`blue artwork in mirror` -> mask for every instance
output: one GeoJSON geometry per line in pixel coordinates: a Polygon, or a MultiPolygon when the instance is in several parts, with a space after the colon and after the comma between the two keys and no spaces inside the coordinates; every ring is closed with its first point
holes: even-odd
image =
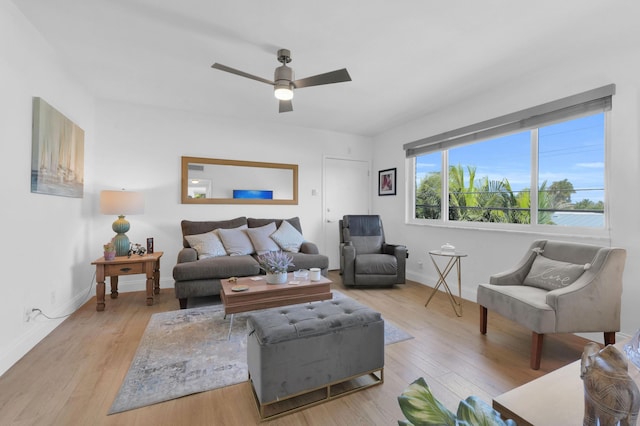
{"type": "Polygon", "coordinates": [[[273,190],[239,190],[233,189],[233,199],[273,199],[273,190]]]}

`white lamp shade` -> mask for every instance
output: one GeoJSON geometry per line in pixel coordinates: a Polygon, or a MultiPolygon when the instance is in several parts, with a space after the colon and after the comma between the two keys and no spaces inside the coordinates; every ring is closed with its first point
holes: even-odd
{"type": "Polygon", "coordinates": [[[102,214],[121,215],[125,215],[140,214],[144,213],[144,198],[143,194],[139,192],[123,191],[114,191],[106,190],[100,192],[100,211],[102,214]]]}

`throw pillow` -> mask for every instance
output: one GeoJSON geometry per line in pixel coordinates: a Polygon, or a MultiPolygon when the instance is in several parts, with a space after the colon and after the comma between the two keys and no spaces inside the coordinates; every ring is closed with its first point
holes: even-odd
{"type": "Polygon", "coordinates": [[[524,279],[523,284],[544,289],[551,291],[556,289],[565,287],[576,281],[591,264],[582,265],[574,264],[550,259],[539,254],[535,258],[528,275],[524,279]]]}
{"type": "Polygon", "coordinates": [[[248,226],[244,225],[237,228],[227,229],[223,229],[221,228],[217,230],[226,251],[230,256],[249,255],[254,253],[254,248],[246,232],[248,226]]]}
{"type": "Polygon", "coordinates": [[[248,228],[246,231],[258,255],[262,255],[272,251],[279,251],[280,247],[276,243],[270,236],[276,231],[275,221],[268,224],[260,227],[252,228],[248,228]]]}
{"type": "Polygon", "coordinates": [[[299,252],[300,247],[304,241],[304,238],[300,232],[286,220],[283,220],[277,231],[270,236],[280,247],[284,251],[296,253],[299,252]]]}
{"type": "Polygon", "coordinates": [[[201,234],[184,236],[191,248],[195,249],[198,254],[198,259],[204,259],[213,257],[226,256],[227,253],[216,231],[216,230],[201,234]]]}

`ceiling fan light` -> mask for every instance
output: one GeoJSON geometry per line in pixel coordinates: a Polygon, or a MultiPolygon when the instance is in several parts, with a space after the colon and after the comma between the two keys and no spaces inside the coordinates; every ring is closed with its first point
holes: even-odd
{"type": "Polygon", "coordinates": [[[275,86],[274,95],[275,97],[280,100],[291,100],[293,97],[293,91],[290,86],[289,84],[278,84],[275,86]]]}

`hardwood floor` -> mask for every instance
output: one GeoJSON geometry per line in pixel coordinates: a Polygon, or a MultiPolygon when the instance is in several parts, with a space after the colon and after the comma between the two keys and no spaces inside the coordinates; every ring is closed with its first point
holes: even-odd
{"type": "MultiPolygon", "coordinates": [[[[381,312],[385,319],[394,323],[413,335],[413,339],[385,347],[385,383],[263,424],[272,425],[393,425],[403,418],[396,398],[415,378],[424,377],[438,399],[454,413],[459,401],[473,394],[490,403],[493,397],[574,361],[580,357],[586,341],[573,335],[550,335],[545,338],[541,368],[537,371],[529,369],[530,331],[489,312],[488,335],[480,335],[478,305],[465,300],[463,318],[456,317],[445,294],[438,294],[426,309],[424,304],[431,289],[413,282],[390,289],[348,289],[343,286],[339,275],[332,271],[333,287],[381,312]]],[[[149,319],[153,313],[179,309],[172,289],[162,289],[153,306],[145,306],[145,292],[121,293],[117,300],[107,299],[105,312],[95,312],[95,297],[73,314],[0,378],[0,425],[251,425],[260,422],[249,382],[186,397],[110,416],[106,415],[127,371],[149,319]]]]}

